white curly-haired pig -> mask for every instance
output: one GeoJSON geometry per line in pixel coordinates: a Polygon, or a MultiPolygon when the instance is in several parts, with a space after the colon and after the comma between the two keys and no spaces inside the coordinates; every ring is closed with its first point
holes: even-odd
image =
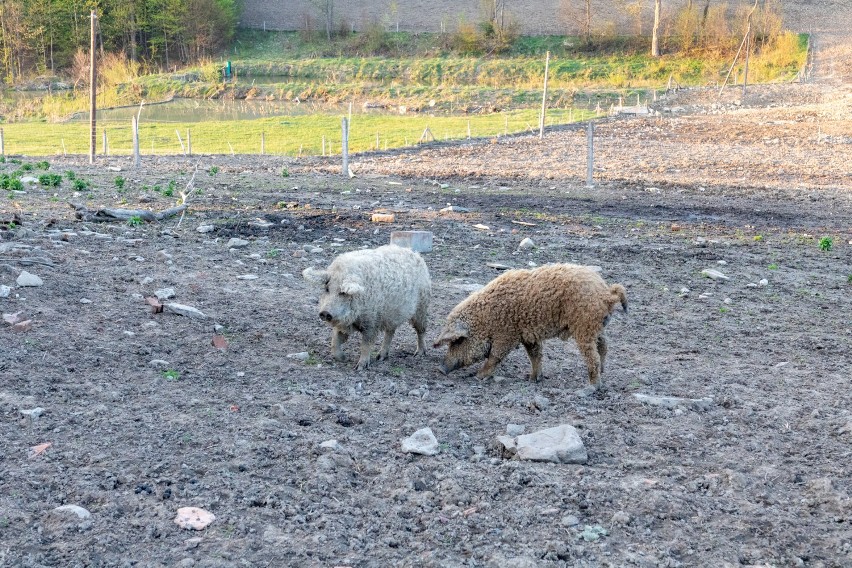
{"type": "Polygon", "coordinates": [[[387,358],[391,342],[397,327],[408,320],[417,333],[417,348],[415,356],[425,353],[424,336],[431,293],[431,279],[425,263],[419,254],[411,250],[393,245],[387,245],[373,249],[353,251],[339,255],[325,270],[307,268],[302,272],[305,280],[324,287],[319,303],[319,317],[332,326],[331,348],[333,357],[339,361],[343,359],[342,345],[354,330],[361,332],[362,338],[357,369],[362,370],[370,366],[370,351],[379,332],[384,330],[384,339],[379,355],[379,360],[387,358]]]}

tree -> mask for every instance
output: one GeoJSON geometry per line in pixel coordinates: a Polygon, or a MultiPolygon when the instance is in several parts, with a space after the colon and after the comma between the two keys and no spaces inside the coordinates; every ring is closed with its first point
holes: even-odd
{"type": "Polygon", "coordinates": [[[654,19],[652,35],[651,57],[660,57],[659,40],[659,31],[661,7],[661,0],[655,0],[654,19]]]}
{"type": "Polygon", "coordinates": [[[325,21],[326,33],[328,42],[332,39],[333,23],[334,0],[310,0],[311,4],[315,6],[323,17],[325,21]]]}
{"type": "Polygon", "coordinates": [[[592,23],[593,9],[591,0],[582,0],[582,8],[576,8],[574,5],[574,0],[561,0],[560,7],[560,17],[567,26],[570,31],[577,31],[579,36],[583,37],[587,45],[591,43],[592,23]]]}

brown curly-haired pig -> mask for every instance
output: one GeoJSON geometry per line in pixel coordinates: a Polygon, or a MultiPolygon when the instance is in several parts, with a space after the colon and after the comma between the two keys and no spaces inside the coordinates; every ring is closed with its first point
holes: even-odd
{"type": "Polygon", "coordinates": [[[588,267],[569,264],[552,264],[529,270],[511,270],[494,279],[483,288],[473,293],[452,310],[443,329],[434,346],[449,345],[441,370],[445,374],[487,358],[476,377],[483,378],[491,376],[502,359],[520,344],[524,345],[531,362],[530,380],[537,380],[541,372],[542,346],[546,339],[558,337],[566,341],[573,337],[586,362],[591,385],[598,388],[607,350],[607,340],[602,332],[617,303],[627,312],[626,288],[619,284],[608,286],[599,274],[588,267]]]}

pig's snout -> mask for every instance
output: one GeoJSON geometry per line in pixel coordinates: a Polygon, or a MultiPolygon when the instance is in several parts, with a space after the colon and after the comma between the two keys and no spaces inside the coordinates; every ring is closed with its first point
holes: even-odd
{"type": "Polygon", "coordinates": [[[439,370],[443,375],[447,375],[449,371],[448,371],[446,366],[444,362],[443,362],[438,366],[439,370]]]}
{"type": "Polygon", "coordinates": [[[324,321],[329,322],[331,322],[332,318],[332,315],[327,311],[324,310],[319,313],[319,317],[324,321]]]}

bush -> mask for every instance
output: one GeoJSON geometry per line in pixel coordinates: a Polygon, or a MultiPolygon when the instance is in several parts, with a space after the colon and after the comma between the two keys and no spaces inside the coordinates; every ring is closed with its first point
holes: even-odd
{"type": "Polygon", "coordinates": [[[366,55],[374,55],[387,54],[393,50],[392,37],[390,33],[386,31],[380,23],[374,21],[367,25],[363,32],[356,37],[355,45],[355,49],[362,52],[366,55]]]}
{"type": "Polygon", "coordinates": [[[44,174],[39,176],[38,180],[41,185],[49,187],[56,187],[60,185],[62,181],[62,176],[57,174],[44,174]]]}
{"type": "Polygon", "coordinates": [[[477,54],[483,51],[479,36],[475,27],[471,24],[462,22],[454,33],[450,35],[449,43],[452,50],[461,54],[477,54]]]}

